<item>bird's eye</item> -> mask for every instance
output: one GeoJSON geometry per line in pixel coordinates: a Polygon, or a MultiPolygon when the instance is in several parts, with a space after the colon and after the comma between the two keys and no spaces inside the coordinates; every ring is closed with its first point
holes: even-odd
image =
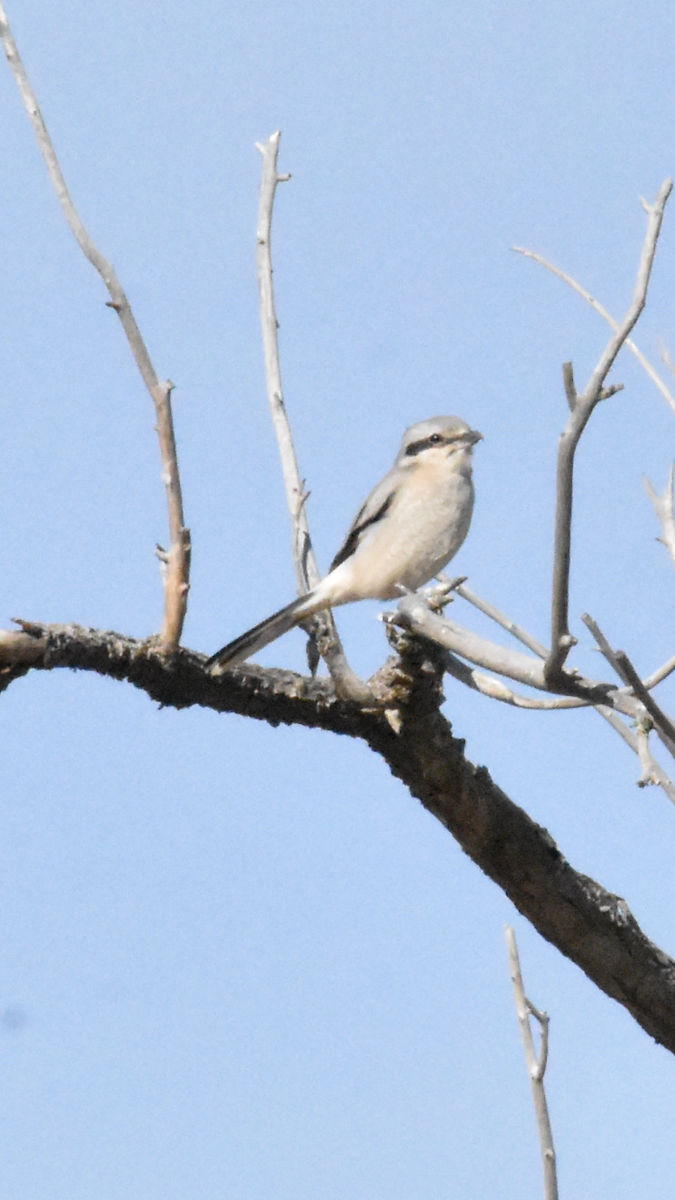
{"type": "Polygon", "coordinates": [[[429,439],[430,443],[435,445],[440,443],[442,441],[441,434],[436,433],[431,435],[429,439]]]}

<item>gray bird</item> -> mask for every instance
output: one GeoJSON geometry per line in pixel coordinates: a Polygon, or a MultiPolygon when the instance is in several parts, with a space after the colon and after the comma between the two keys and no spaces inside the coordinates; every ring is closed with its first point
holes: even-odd
{"type": "Polygon", "coordinates": [[[457,552],[467,536],[473,511],[472,448],[483,437],[457,416],[440,416],[415,424],[406,431],[394,466],[372,491],[360,509],[327,575],[315,588],[229,643],[209,659],[206,666],[214,675],[240,663],[318,611],[363,599],[393,600],[408,590],[416,590],[437,575],[457,552]]]}

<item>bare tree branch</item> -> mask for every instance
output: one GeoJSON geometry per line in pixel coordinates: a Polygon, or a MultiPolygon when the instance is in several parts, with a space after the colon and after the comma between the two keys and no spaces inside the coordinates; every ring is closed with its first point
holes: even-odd
{"type": "MultiPolygon", "coordinates": [[[[523,247],[513,246],[512,250],[540,264],[560,279],[566,283],[591,305],[594,310],[606,321],[615,332],[619,331],[619,324],[603,306],[580,284],[572,277],[555,266],[539,254],[523,247]]],[[[624,346],[631,351],[671,408],[675,413],[675,399],[663,379],[631,338],[626,338],[624,346]]],[[[565,388],[569,401],[569,385],[566,377],[565,388]]],[[[572,364],[564,364],[570,368],[572,364]]]]}
{"type": "Polygon", "coordinates": [[[129,682],[162,706],[181,708],[198,705],[220,712],[234,712],[274,724],[296,724],[362,739],[387,762],[394,774],[455,837],[466,854],[499,885],[537,930],[586,973],[599,988],[625,1007],[649,1034],[675,1054],[675,961],[647,939],[623,900],[572,868],[551,837],[499,789],[485,768],[473,766],[465,757],[464,742],[453,737],[450,725],[439,710],[443,665],[422,642],[412,643],[409,655],[391,660],[369,683],[381,702],[397,708],[402,717],[396,733],[382,711],[367,710],[356,703],[339,699],[331,681],[245,664],[216,678],[204,670],[206,656],[181,648],[168,657],[150,642],[76,626],[50,626],[32,622],[18,632],[0,632],[0,692],[31,669],[74,668],[129,682]]]}
{"type": "Polygon", "coordinates": [[[675,757],[675,726],[661,709],[643,683],[629,658],[624,651],[613,649],[595,621],[587,614],[582,614],[582,620],[592,634],[604,656],[641,705],[650,718],[661,740],[671,754],[675,757]]]}
{"type": "Polygon", "coordinates": [[[543,1164],[545,1200],[558,1200],[556,1159],[544,1083],[548,1055],[549,1015],[537,1009],[526,996],[521,971],[514,927],[507,925],[505,931],[516,1010],[525,1054],[526,1063],[531,1085],[543,1164]],[[540,1027],[540,1052],[537,1056],[530,1024],[530,1015],[536,1019],[540,1027]]]}
{"type": "Polygon", "coordinates": [[[656,731],[669,752],[675,757],[675,727],[670,719],[663,711],[644,686],[634,666],[626,653],[621,650],[616,650],[615,655],[622,679],[631,689],[636,698],[642,703],[652,722],[656,731]]]}
{"type": "Polygon", "coordinates": [[[471,667],[449,652],[446,652],[445,666],[448,673],[460,682],[491,699],[497,700],[519,708],[533,710],[557,710],[590,706],[587,701],[570,697],[552,697],[548,699],[524,696],[513,691],[501,680],[493,676],[485,674],[471,667]]]}
{"type": "Polygon", "coordinates": [[[442,618],[431,611],[422,593],[409,593],[399,602],[396,612],[390,620],[417,635],[423,637],[477,665],[539,690],[574,697],[592,705],[607,705],[631,717],[642,714],[642,706],[630,694],[614,685],[585,678],[579,673],[564,672],[553,684],[545,677],[546,662],[515,650],[507,649],[455,624],[446,617],[442,618]]]}
{"type": "Polygon", "coordinates": [[[155,405],[162,463],[162,477],[166,486],[171,546],[165,557],[164,584],[164,616],[159,641],[164,649],[171,650],[179,643],[187,608],[191,547],[189,530],[184,525],[183,506],[171,407],[172,383],[159,381],[130,305],[113,267],[96,248],[79,216],[69,192],[53,145],[11,31],[4,7],[0,1],[0,36],[7,59],[29,117],[58,199],[67,221],[82,251],[101,276],[111,298],[109,304],[118,314],[139,371],[155,405]]]}
{"type": "MultiPolygon", "coordinates": [[[[321,577],[312,545],[307,516],[305,486],[300,474],[292,434],[283,396],[278,338],[278,324],[274,297],[271,249],[271,232],[274,202],[277,185],[290,179],[290,175],[280,175],[276,172],[281,134],[278,130],[264,143],[255,143],[263,158],[263,166],[257,232],[257,259],[261,322],[268,401],[279,448],[287,502],[293,528],[293,556],[298,594],[304,595],[319,583],[321,577]]],[[[366,702],[371,698],[366,686],[349,666],[339,637],[332,612],[326,611],[315,615],[308,624],[336,684],[346,696],[366,702]]]]}
{"type": "Polygon", "coordinates": [[[455,589],[457,594],[493,620],[523,644],[540,657],[545,659],[549,652],[539,641],[490,603],[477,596],[473,591],[462,584],[455,589]]]}
{"type": "Polygon", "coordinates": [[[647,690],[651,690],[660,683],[664,681],[675,669],[675,655],[643,681],[644,685],[647,690]]]}
{"type": "Polygon", "coordinates": [[[606,378],[622,346],[634,327],[644,307],[665,205],[672,190],[672,179],[667,179],[662,186],[653,205],[643,203],[649,218],[632,301],[623,320],[603,352],[583,394],[577,396],[568,424],[560,439],[557,472],[557,497],[554,542],[554,559],[551,614],[551,649],[546,665],[546,677],[555,681],[562,673],[565,660],[574,642],[570,635],[568,621],[574,457],[579,440],[592,413],[598,402],[612,393],[612,389],[603,390],[606,378]]]}
{"type": "MultiPolygon", "coordinates": [[[[545,701],[519,695],[507,687],[502,681],[476,671],[448,652],[447,667],[448,673],[469,687],[493,699],[499,700],[520,708],[552,710],[556,709],[589,706],[589,701],[570,698],[545,701]]],[[[639,735],[632,732],[612,709],[603,704],[592,704],[593,709],[612,726],[640,759],[642,770],[638,786],[651,782],[660,785],[671,800],[675,803],[675,786],[651,754],[643,725],[638,720],[639,735]]],[[[548,652],[544,646],[494,606],[480,598],[462,584],[453,589],[460,595],[530,648],[542,659],[546,659],[548,652]]],[[[650,690],[675,669],[675,656],[651,675],[641,686],[650,690]]]]}

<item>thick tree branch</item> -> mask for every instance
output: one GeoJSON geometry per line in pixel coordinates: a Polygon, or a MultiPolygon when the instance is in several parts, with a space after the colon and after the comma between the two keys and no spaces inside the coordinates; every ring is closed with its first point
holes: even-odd
{"type": "Polygon", "coordinates": [[[472,766],[440,710],[443,661],[428,644],[414,642],[405,657],[390,660],[369,683],[381,702],[397,709],[402,717],[396,733],[381,711],[366,710],[354,702],[338,699],[332,682],[246,664],[215,679],[204,670],[205,656],[181,648],[168,657],[154,643],[76,626],[50,626],[27,622],[20,632],[0,631],[0,690],[32,669],[50,670],[61,667],[89,671],[132,683],[161,705],[178,708],[199,705],[218,711],[239,713],[274,724],[297,724],[360,738],[385,759],[394,774],[455,837],[466,854],[508,895],[518,909],[547,940],[578,965],[601,990],[624,1006],[650,1035],[675,1054],[675,962],[646,938],[623,900],[572,868],[549,835],[499,789],[485,768],[472,766]]]}
{"type": "Polygon", "coordinates": [[[59,202],[72,232],[84,254],[100,275],[110,295],[109,306],[117,312],[139,371],[155,405],[162,466],[162,476],[166,487],[171,545],[168,552],[161,551],[165,604],[160,639],[165,649],[173,649],[179,642],[187,608],[191,547],[189,530],[185,528],[181,488],[171,406],[171,393],[174,385],[170,381],[160,382],[127,298],[114,269],[93,243],[73,203],[52,142],[12,34],[4,8],[0,1],[0,36],[7,59],[29,117],[59,202]]]}

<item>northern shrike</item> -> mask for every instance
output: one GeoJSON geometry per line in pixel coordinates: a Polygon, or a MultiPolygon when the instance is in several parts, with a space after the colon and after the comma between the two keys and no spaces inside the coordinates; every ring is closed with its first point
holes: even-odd
{"type": "Polygon", "coordinates": [[[457,416],[439,416],[413,425],[406,431],[394,466],[373,490],[360,509],[327,575],[316,587],[218,651],[206,664],[213,674],[219,674],[252,655],[318,611],[362,599],[391,600],[430,581],[451,560],[467,537],[473,509],[472,450],[482,436],[457,416]]]}

